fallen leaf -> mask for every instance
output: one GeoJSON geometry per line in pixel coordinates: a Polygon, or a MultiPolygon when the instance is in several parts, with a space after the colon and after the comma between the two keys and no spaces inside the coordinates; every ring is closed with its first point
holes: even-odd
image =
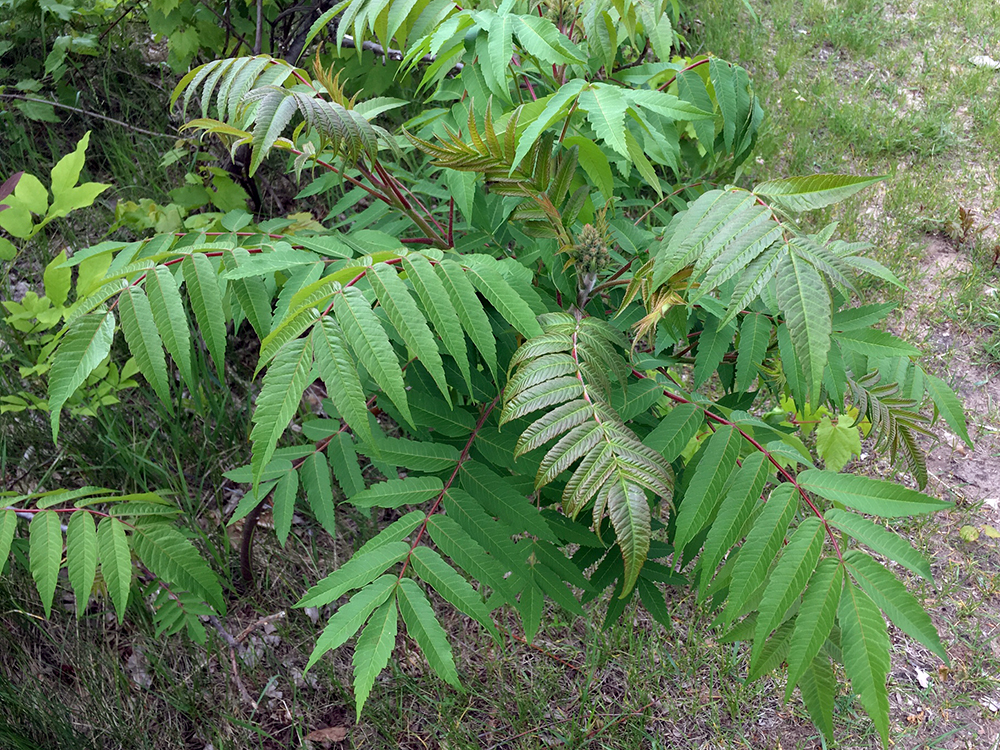
{"type": "Polygon", "coordinates": [[[929,680],[930,676],[929,673],[917,667],[916,672],[916,678],[920,687],[925,689],[929,687],[929,680]]]}
{"type": "Polygon", "coordinates": [[[347,728],[342,726],[336,726],[319,729],[309,733],[304,739],[313,742],[324,742],[328,743],[335,742],[342,742],[346,740],[348,732],[347,728]]]}
{"type": "Polygon", "coordinates": [[[994,527],[990,525],[983,525],[981,528],[982,533],[988,537],[994,539],[1000,538],[1000,532],[994,527]]]}
{"type": "Polygon", "coordinates": [[[970,58],[970,62],[977,67],[991,68],[995,70],[1000,70],[1000,62],[987,55],[978,55],[970,58]]]}
{"type": "Polygon", "coordinates": [[[965,525],[960,528],[959,535],[962,540],[969,543],[975,542],[979,537],[979,531],[976,527],[969,525],[965,525]]]}

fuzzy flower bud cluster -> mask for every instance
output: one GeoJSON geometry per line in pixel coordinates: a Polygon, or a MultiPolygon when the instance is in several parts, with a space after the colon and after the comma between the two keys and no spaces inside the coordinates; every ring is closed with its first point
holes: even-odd
{"type": "Polygon", "coordinates": [[[611,260],[610,251],[601,232],[594,226],[586,223],[581,230],[577,238],[577,243],[575,247],[575,263],[579,274],[594,274],[607,266],[611,260]]]}

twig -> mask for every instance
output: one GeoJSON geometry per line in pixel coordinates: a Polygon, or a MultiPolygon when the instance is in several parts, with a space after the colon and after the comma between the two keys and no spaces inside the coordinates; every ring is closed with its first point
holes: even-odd
{"type": "Polygon", "coordinates": [[[90,111],[57,102],[39,98],[25,96],[20,94],[2,93],[0,98],[23,100],[23,101],[44,104],[60,108],[108,122],[127,128],[135,132],[155,137],[168,138],[174,140],[188,137],[181,135],[174,135],[147,130],[130,124],[123,121],[90,111]]]}

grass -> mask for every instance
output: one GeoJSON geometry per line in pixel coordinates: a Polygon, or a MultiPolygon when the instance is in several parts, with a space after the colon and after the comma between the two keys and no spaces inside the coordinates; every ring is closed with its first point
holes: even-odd
{"type": "MultiPolygon", "coordinates": [[[[178,639],[158,640],[139,606],[124,627],[96,609],[78,623],[58,605],[49,624],[22,608],[35,597],[29,577],[15,572],[0,591],[0,746],[18,748],[298,748],[309,733],[323,727],[345,727],[348,747],[513,750],[519,748],[822,748],[798,698],[785,705],[781,680],[742,681],[748,662],[742,646],[720,643],[705,614],[684,590],[667,591],[674,629],[667,633],[641,611],[627,610],[621,622],[602,631],[600,604],[591,608],[593,624],[549,608],[542,633],[529,648],[509,613],[497,613],[506,634],[499,643],[459,616],[444,622],[454,640],[465,690],[456,692],[435,679],[416,649],[408,646],[378,682],[360,723],[354,718],[349,648],[321,661],[309,675],[302,673],[320,626],[299,609],[273,624],[252,626],[296,600],[305,587],[350,554],[366,536],[364,519],[345,518],[337,541],[298,522],[284,550],[262,529],[256,548],[257,596],[239,599],[220,627],[233,634],[253,626],[237,669],[221,637],[203,651],[178,639]]],[[[929,363],[967,396],[979,447],[968,456],[938,448],[933,459],[934,491],[957,501],[956,511],[905,525],[905,533],[932,558],[936,587],[909,581],[931,612],[953,660],[949,669],[893,629],[894,657],[890,683],[892,731],[896,748],[996,748],[996,721],[987,701],[1000,701],[1000,558],[995,540],[961,541],[962,525],[1000,524],[997,509],[961,469],[968,462],[998,460],[997,403],[990,388],[1000,356],[1000,298],[994,260],[1000,192],[994,169],[1000,161],[1000,75],[968,64],[972,54],[999,55],[1000,6],[989,0],[930,0],[915,5],[901,0],[775,0],[766,6],[753,1],[764,24],[750,23],[738,2],[704,0],[691,8],[690,52],[710,51],[746,66],[770,116],[747,180],[829,171],[887,175],[886,181],[815,221],[839,220],[842,236],[871,241],[874,254],[911,287],[909,296],[881,286],[868,289],[903,305],[892,326],[925,349],[929,363]],[[973,210],[975,234],[961,232],[960,208],[973,210]],[[930,677],[922,688],[917,669],[930,677]]],[[[170,486],[222,568],[234,566],[235,551],[221,523],[226,500],[218,474],[246,460],[246,408],[209,384],[196,395],[198,419],[170,419],[138,395],[124,408],[72,426],[65,449],[51,449],[45,423],[5,421],[0,448],[8,466],[33,449],[38,479],[68,481],[85,474],[88,482],[130,489],[170,486]]],[[[0,162],[42,172],[90,126],[102,154],[89,178],[114,181],[117,199],[163,198],[173,183],[157,166],[165,144],[98,120],[56,128],[34,127],[1,146],[0,162]]],[[[161,103],[164,82],[153,72],[136,77],[137,61],[108,61],[108,68],[80,84],[89,101],[131,102],[108,113],[153,130],[169,128],[161,103]]],[[[875,748],[879,742],[869,721],[848,696],[841,695],[835,716],[839,748],[875,748]]],[[[106,214],[87,224],[65,224],[59,241],[83,244],[99,236],[106,214]]],[[[891,468],[879,462],[871,470],[885,476],[891,468]]]]}

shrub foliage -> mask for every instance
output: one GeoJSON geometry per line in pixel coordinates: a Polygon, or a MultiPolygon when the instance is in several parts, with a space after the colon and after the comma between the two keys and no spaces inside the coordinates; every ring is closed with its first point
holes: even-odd
{"type": "MultiPolygon", "coordinates": [[[[838,240],[834,224],[811,233],[797,217],[852,196],[876,178],[820,174],[735,187],[764,115],[745,69],[714,57],[686,57],[674,3],[593,0],[462,8],[448,1],[344,0],[313,23],[307,43],[330,38],[310,71],[267,55],[217,60],[192,70],[178,85],[173,98],[202,111],[185,126],[218,136],[230,149],[248,148],[251,175],[269,158],[310,182],[301,196],[340,191],[326,226],[231,211],[192,231],[96,245],[59,262],[57,269],[87,268],[88,286],[67,303],[47,374],[52,437],[58,441],[61,412],[122,337],[138,371],[167,409],[184,408],[183,394],[200,388],[191,365],[194,347],[204,349],[225,383],[230,332],[249,326],[259,341],[259,392],[253,406],[250,463],[227,475],[249,486],[233,517],[252,527],[261,508],[269,504],[282,545],[299,503],[332,535],[342,514],[379,508],[386,524],[345,563],[303,593],[300,608],[338,604],[316,644],[309,665],[353,638],[358,714],[393,650],[400,620],[440,678],[457,687],[459,670],[429,591],[495,634],[491,612],[501,606],[517,611],[529,641],[540,627],[546,598],[571,613],[608,592],[605,623],[613,623],[633,600],[669,628],[664,586],[691,586],[729,640],[750,642],[750,679],[787,666],[787,698],[796,687],[820,730],[830,736],[839,663],[887,743],[889,643],[885,618],[946,661],[946,654],[926,611],[887,566],[889,561],[930,580],[928,561],[881,520],[934,512],[948,505],[904,486],[842,470],[867,436],[923,486],[927,475],[917,435],[930,434],[924,404],[967,440],[962,410],[950,388],[915,364],[916,349],[877,327],[892,306],[858,303],[856,283],[863,276],[899,283],[858,244],[838,240]],[[378,96],[347,95],[349,79],[375,58],[393,74],[378,96]],[[303,407],[303,392],[322,386],[322,413],[303,407]],[[369,463],[384,478],[367,484],[360,467],[369,463]]],[[[225,611],[224,584],[177,525],[177,510],[154,494],[124,497],[88,487],[8,498],[0,517],[0,553],[8,554],[21,514],[31,518],[24,548],[47,613],[64,560],[81,612],[98,575],[120,616],[135,593],[132,556],[149,572],[159,631],[206,638],[199,615],[225,611]]],[[[15,214],[27,199],[14,191],[0,222],[15,214]]]]}

